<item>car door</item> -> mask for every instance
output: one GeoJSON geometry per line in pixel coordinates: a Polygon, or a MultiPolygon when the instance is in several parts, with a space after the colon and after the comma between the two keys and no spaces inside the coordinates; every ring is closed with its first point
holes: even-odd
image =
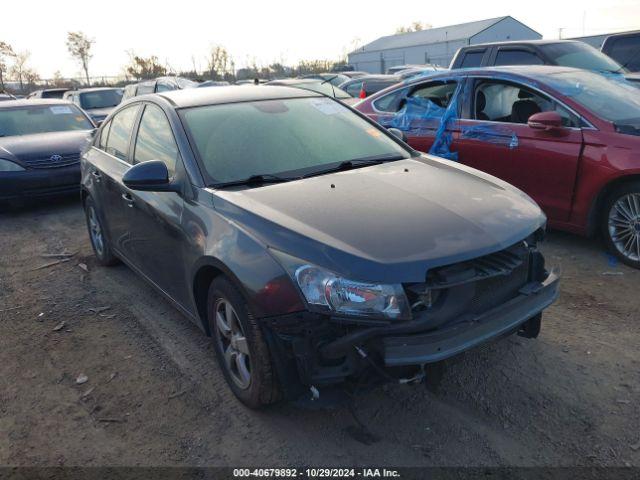
{"type": "MultiPolygon", "coordinates": [[[[376,114],[375,118],[382,126],[398,128],[404,132],[410,145],[418,151],[428,152],[433,144],[443,116],[454,96],[458,85],[458,80],[449,79],[445,80],[440,80],[421,82],[395,91],[376,100],[373,104],[376,114]]],[[[453,124],[449,124],[449,128],[453,128],[453,124]]]]}
{"type": "Polygon", "coordinates": [[[114,248],[129,261],[133,259],[130,240],[130,218],[131,198],[122,182],[122,177],[131,166],[129,154],[131,137],[140,109],[140,104],[134,104],[118,111],[101,132],[107,134],[103,149],[96,155],[91,158],[92,170],[91,174],[100,184],[100,201],[108,235],[114,248]]]}
{"type": "Polygon", "coordinates": [[[567,221],[571,212],[573,194],[582,147],[582,132],[580,128],[580,118],[558,102],[542,92],[516,82],[479,78],[469,80],[469,94],[455,133],[452,150],[457,151],[460,162],[491,174],[512,184],[530,195],[543,209],[550,219],[558,221],[567,221]],[[533,129],[526,124],[530,116],[541,111],[555,111],[563,118],[563,127],[552,131],[533,129]]]}
{"type": "MultiPolygon", "coordinates": [[[[132,207],[131,244],[136,264],[153,282],[173,298],[184,305],[188,304],[189,294],[187,284],[184,280],[186,264],[183,260],[183,236],[181,226],[183,207],[183,197],[177,192],[148,192],[128,190],[132,198],[132,207]]],[[[175,138],[166,115],[158,105],[147,103],[144,107],[133,144],[132,155],[134,164],[152,160],[159,160],[165,163],[169,171],[170,178],[186,177],[175,138]]]]}

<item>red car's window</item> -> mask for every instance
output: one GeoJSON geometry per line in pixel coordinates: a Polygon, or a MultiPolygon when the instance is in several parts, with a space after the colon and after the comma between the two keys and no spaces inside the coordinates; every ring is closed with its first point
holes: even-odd
{"type": "Polygon", "coordinates": [[[474,90],[472,115],[474,119],[509,123],[526,124],[530,116],[536,113],[550,111],[554,111],[562,117],[564,125],[568,127],[579,127],[579,121],[577,117],[553,100],[537,92],[531,90],[521,85],[503,82],[489,81],[482,81],[477,83],[474,90]]]}

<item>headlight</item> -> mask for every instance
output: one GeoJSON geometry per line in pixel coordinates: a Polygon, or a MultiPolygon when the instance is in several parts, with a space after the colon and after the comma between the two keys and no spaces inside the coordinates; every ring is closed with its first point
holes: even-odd
{"type": "Polygon", "coordinates": [[[21,166],[14,162],[8,160],[2,159],[0,159],[0,172],[7,172],[24,171],[25,169],[21,166]]]}
{"type": "Polygon", "coordinates": [[[344,278],[328,270],[299,260],[279,252],[274,251],[299,287],[308,304],[322,310],[326,310],[345,315],[383,318],[397,320],[408,320],[411,316],[408,301],[401,285],[397,284],[383,284],[371,282],[361,282],[344,278]]]}

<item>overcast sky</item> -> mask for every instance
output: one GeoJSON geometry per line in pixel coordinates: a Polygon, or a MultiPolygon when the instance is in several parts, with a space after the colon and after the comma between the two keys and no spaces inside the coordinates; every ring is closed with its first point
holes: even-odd
{"type": "Polygon", "coordinates": [[[27,4],[14,1],[2,2],[0,39],[13,45],[14,49],[31,51],[31,64],[43,78],[51,77],[57,69],[65,76],[79,76],[80,68],[69,56],[65,44],[67,31],[81,30],[95,39],[90,70],[91,75],[116,75],[122,73],[129,49],[142,56],[155,55],[176,70],[192,68],[193,59],[198,70],[207,66],[204,58],[211,45],[224,45],[235,59],[237,67],[242,67],[255,58],[259,65],[280,61],[291,64],[303,59],[336,59],[356,43],[363,44],[394,32],[397,27],[420,21],[436,27],[507,15],[511,15],[548,38],[557,38],[561,27],[565,36],[587,35],[640,28],[640,0],[558,0],[518,1],[471,0],[445,1],[406,0],[399,2],[292,1],[270,0],[211,1],[179,0],[150,2],[114,0],[82,2],[63,0],[33,0],[27,4]]]}

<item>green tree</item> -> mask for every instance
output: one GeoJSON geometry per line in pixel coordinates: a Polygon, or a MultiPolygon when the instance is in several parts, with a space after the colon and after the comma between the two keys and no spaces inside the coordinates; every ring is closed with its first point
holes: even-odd
{"type": "Polygon", "coordinates": [[[89,38],[82,32],[78,31],[79,32],[68,32],[67,37],[67,47],[72,57],[80,63],[85,74],[87,85],[90,85],[89,68],[89,62],[92,57],[91,50],[94,40],[89,38]]]}

